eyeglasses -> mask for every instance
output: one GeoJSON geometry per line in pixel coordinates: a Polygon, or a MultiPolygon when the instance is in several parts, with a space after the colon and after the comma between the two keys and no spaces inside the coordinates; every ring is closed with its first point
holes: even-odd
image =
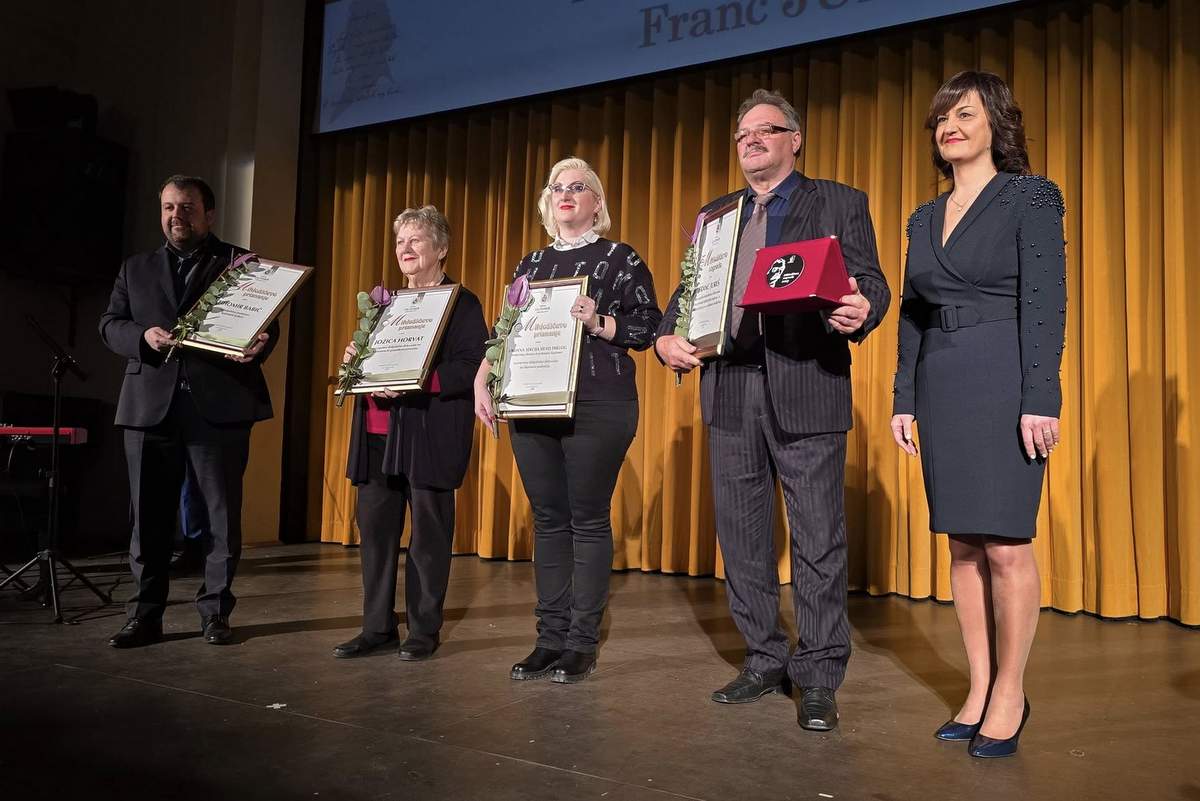
{"type": "Polygon", "coordinates": [[[547,187],[552,194],[560,195],[569,192],[573,194],[580,194],[585,191],[594,191],[585,183],[581,181],[577,181],[567,185],[563,185],[558,183],[552,184],[547,187]]]}
{"type": "Polygon", "coordinates": [[[764,124],[753,128],[745,129],[739,129],[733,133],[733,140],[735,144],[739,144],[752,135],[759,139],[764,139],[769,136],[787,132],[792,133],[796,132],[796,130],[773,124],[764,124]]]}

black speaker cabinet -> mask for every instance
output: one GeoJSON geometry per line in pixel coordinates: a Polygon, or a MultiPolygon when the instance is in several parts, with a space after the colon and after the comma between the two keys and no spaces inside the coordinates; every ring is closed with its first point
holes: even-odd
{"type": "Polygon", "coordinates": [[[7,134],[4,144],[2,183],[0,187],[0,268],[22,276],[58,283],[107,282],[115,275],[122,259],[127,159],[126,149],[80,129],[26,130],[7,134]]]}

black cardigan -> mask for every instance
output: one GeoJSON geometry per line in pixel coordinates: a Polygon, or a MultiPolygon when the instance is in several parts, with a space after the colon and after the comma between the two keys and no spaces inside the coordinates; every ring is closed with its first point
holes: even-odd
{"type": "MultiPolygon", "coordinates": [[[[451,316],[433,364],[440,386],[440,393],[412,392],[393,400],[377,399],[377,403],[390,411],[389,431],[386,439],[383,472],[389,475],[404,475],[413,487],[424,489],[456,489],[462,484],[471,454],[474,425],[474,379],[484,354],[487,329],[479,299],[465,287],[460,287],[451,316]]],[[[368,482],[368,458],[366,422],[366,396],[361,396],[356,403],[348,454],[347,476],[354,485],[368,482]]],[[[454,283],[446,277],[442,284],[454,283]]]]}

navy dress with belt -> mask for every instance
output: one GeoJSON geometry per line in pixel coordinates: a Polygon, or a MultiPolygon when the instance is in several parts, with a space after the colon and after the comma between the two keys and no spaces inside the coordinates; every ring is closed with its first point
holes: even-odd
{"type": "Polygon", "coordinates": [[[984,188],[942,246],[947,194],[916,209],[908,223],[909,244],[900,316],[899,348],[893,413],[916,415],[923,475],[934,531],[955,534],[977,534],[1021,539],[1034,537],[1045,463],[1027,458],[1018,426],[1022,413],[1058,417],[1061,405],[1059,372],[1065,332],[1066,296],[1062,193],[1049,179],[1000,172],[984,188]]]}

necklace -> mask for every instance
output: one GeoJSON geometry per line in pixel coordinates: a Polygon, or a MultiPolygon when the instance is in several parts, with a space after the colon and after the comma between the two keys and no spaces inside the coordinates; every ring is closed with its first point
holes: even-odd
{"type": "Polygon", "coordinates": [[[986,187],[990,179],[988,181],[981,185],[973,191],[967,199],[961,202],[955,199],[953,191],[948,197],[949,201],[953,204],[958,212],[961,213],[965,208],[968,205],[981,193],[982,189],[986,187]]]}

